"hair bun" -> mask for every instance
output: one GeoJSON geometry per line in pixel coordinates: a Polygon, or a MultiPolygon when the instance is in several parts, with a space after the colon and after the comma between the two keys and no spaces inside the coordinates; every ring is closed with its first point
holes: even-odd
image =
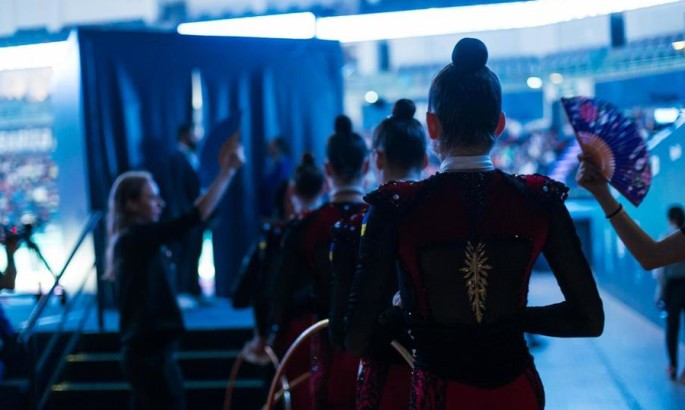
{"type": "Polygon", "coordinates": [[[486,65],[488,58],[488,51],[486,45],[480,40],[473,38],[462,38],[455,46],[452,53],[452,63],[455,68],[462,72],[470,72],[478,70],[486,65]]]}
{"type": "Polygon", "coordinates": [[[352,124],[350,119],[345,115],[338,115],[335,120],[335,130],[336,134],[352,134],[352,124]]]}
{"type": "Polygon", "coordinates": [[[404,120],[408,120],[413,118],[416,111],[416,107],[414,102],[409,99],[400,99],[394,104],[392,112],[392,116],[404,120]]]}
{"type": "Polygon", "coordinates": [[[314,155],[309,152],[305,152],[302,156],[301,163],[301,165],[313,165],[315,164],[315,160],[314,155]]]}

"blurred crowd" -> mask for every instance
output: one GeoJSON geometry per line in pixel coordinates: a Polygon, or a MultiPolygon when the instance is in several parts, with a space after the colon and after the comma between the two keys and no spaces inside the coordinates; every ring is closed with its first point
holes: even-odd
{"type": "Polygon", "coordinates": [[[0,154],[0,219],[0,223],[7,224],[34,223],[38,221],[46,221],[51,219],[57,211],[59,200],[57,185],[57,167],[49,152],[28,152],[26,153],[12,153],[0,154]]]}

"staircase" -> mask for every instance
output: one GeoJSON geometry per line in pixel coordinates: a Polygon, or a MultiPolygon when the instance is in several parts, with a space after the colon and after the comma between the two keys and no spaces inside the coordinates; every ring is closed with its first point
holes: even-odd
{"type": "MultiPolygon", "coordinates": [[[[81,339],[79,348],[74,353],[67,356],[67,362],[59,382],[52,386],[52,394],[48,407],[52,409],[126,409],[129,403],[129,388],[123,377],[120,364],[118,333],[84,333],[81,339]]],[[[217,330],[198,330],[188,331],[182,340],[179,359],[185,381],[186,398],[189,410],[222,409],[229,372],[244,342],[252,336],[251,329],[219,329],[217,330]]],[[[244,364],[241,368],[233,395],[232,410],[259,409],[264,403],[266,392],[263,380],[274,370],[244,364]]]]}

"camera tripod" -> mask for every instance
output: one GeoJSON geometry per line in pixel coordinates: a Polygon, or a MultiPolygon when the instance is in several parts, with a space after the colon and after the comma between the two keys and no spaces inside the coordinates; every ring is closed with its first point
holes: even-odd
{"type": "MultiPolygon", "coordinates": [[[[23,239],[27,247],[33,254],[42,264],[53,277],[54,279],[57,275],[48,262],[45,258],[39,247],[32,239],[32,226],[28,225],[26,228],[27,231],[23,239]]],[[[60,303],[65,306],[67,299],[66,293],[63,287],[60,284],[56,289],[56,291],[61,291],[60,298],[60,303]]],[[[35,297],[38,299],[42,296],[43,292],[40,287],[35,297]]]]}

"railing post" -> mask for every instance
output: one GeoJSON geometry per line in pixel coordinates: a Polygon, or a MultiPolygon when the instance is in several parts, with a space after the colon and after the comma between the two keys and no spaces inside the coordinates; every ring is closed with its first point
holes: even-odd
{"type": "Polygon", "coordinates": [[[106,297],[106,283],[102,278],[106,268],[106,263],[105,259],[107,243],[106,242],[106,228],[103,217],[99,222],[97,226],[93,231],[96,273],[96,286],[97,308],[97,313],[98,327],[100,332],[104,331],[105,326],[104,321],[104,314],[105,306],[107,302],[106,297]]]}

